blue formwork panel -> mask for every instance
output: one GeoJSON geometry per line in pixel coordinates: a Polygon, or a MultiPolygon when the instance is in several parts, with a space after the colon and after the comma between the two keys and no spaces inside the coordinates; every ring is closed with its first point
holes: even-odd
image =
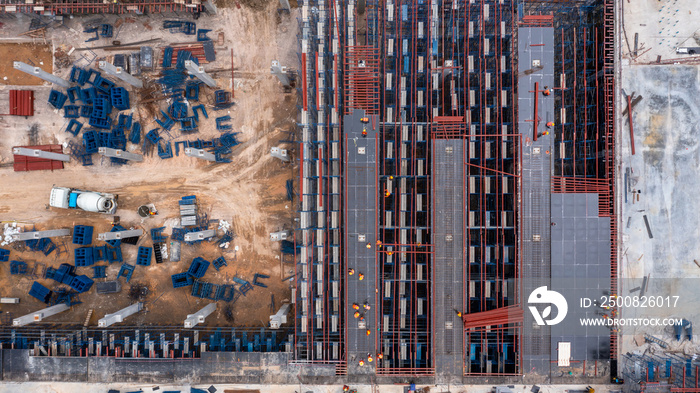
{"type": "Polygon", "coordinates": [[[5,262],[9,260],[10,250],[0,248],[0,262],[5,262]]]}
{"type": "Polygon", "coordinates": [[[165,49],[164,47],[164,52],[162,66],[164,68],[168,68],[172,66],[172,62],[173,48],[171,47],[166,47],[165,49]]]}
{"type": "Polygon", "coordinates": [[[198,126],[195,117],[187,117],[180,120],[181,131],[184,132],[189,132],[196,131],[198,126]]]}
{"type": "Polygon", "coordinates": [[[134,265],[131,265],[124,263],[121,267],[118,275],[117,278],[124,277],[126,277],[127,284],[130,280],[134,271],[135,267],[134,265]]]}
{"type": "Polygon", "coordinates": [[[123,128],[114,128],[108,138],[108,146],[115,149],[126,150],[126,136],[123,128]]]}
{"type": "Polygon", "coordinates": [[[87,75],[86,83],[88,83],[94,86],[95,83],[98,77],[101,75],[99,71],[92,69],[91,68],[88,72],[88,77],[87,75]]]}
{"type": "Polygon", "coordinates": [[[110,24],[101,24],[99,33],[101,37],[110,38],[113,36],[113,26],[110,24]]]}
{"type": "Polygon", "coordinates": [[[129,93],[125,88],[121,87],[115,87],[110,90],[110,97],[112,106],[120,110],[125,110],[130,107],[129,100],[129,93]]]}
{"type": "Polygon", "coordinates": [[[161,137],[159,136],[158,129],[152,129],[145,136],[147,140],[153,144],[157,144],[161,137]]]}
{"type": "Polygon", "coordinates": [[[164,144],[159,143],[157,146],[158,148],[158,156],[162,159],[168,159],[173,157],[172,148],[171,142],[167,142],[164,144]]]}
{"type": "Polygon", "coordinates": [[[186,272],[182,272],[184,273],[180,273],[172,275],[171,277],[173,285],[174,288],[178,288],[187,286],[192,285],[193,281],[193,278],[186,272]]]}
{"type": "Polygon", "coordinates": [[[215,106],[219,106],[227,104],[229,101],[229,97],[230,97],[227,91],[223,90],[219,90],[215,91],[215,106]]]}
{"type": "Polygon", "coordinates": [[[10,264],[10,270],[11,268],[10,274],[13,275],[22,275],[27,273],[28,267],[27,263],[23,261],[13,260],[10,264]]]}
{"type": "Polygon", "coordinates": [[[144,247],[140,246],[138,250],[136,264],[139,265],[144,266],[148,266],[151,264],[152,252],[152,248],[148,247],[144,247]]]}
{"type": "Polygon", "coordinates": [[[106,255],[106,249],[107,245],[102,245],[104,246],[99,246],[93,247],[93,259],[95,262],[100,261],[105,261],[107,260],[106,255]]]}
{"type": "Polygon", "coordinates": [[[91,105],[82,105],[80,111],[80,115],[81,117],[90,118],[92,115],[93,110],[93,106],[91,105]]]}
{"type": "Polygon", "coordinates": [[[182,102],[177,102],[177,101],[172,103],[169,109],[169,113],[172,119],[179,120],[184,118],[187,117],[188,112],[188,108],[186,103],[182,102]]]}
{"type": "Polygon", "coordinates": [[[133,118],[133,114],[125,115],[127,114],[119,114],[117,123],[117,127],[122,127],[126,130],[130,129],[132,126],[133,118]]]}
{"type": "Polygon", "coordinates": [[[200,257],[193,258],[193,260],[189,269],[187,273],[192,276],[196,278],[200,278],[204,276],[210,264],[210,262],[200,257]]]}
{"type": "Polygon", "coordinates": [[[107,117],[106,119],[103,119],[95,117],[93,112],[93,116],[90,117],[89,121],[89,125],[94,126],[92,127],[103,129],[107,129],[111,128],[111,118],[107,117]]]}
{"type": "Polygon", "coordinates": [[[215,269],[218,271],[221,267],[226,266],[227,266],[227,263],[224,257],[222,256],[221,256],[212,261],[212,263],[215,269]]]}
{"type": "Polygon", "coordinates": [[[216,126],[217,130],[222,131],[230,130],[232,129],[232,125],[223,123],[230,121],[231,117],[228,115],[220,117],[216,118],[216,126]]]}
{"type": "Polygon", "coordinates": [[[92,105],[94,100],[94,99],[98,97],[97,93],[97,89],[93,87],[92,87],[80,90],[80,99],[84,104],[88,105],[92,105]]]}
{"type": "Polygon", "coordinates": [[[102,77],[101,75],[97,75],[95,79],[93,84],[97,90],[107,94],[109,94],[109,91],[115,86],[114,82],[102,77]]]}
{"type": "Polygon", "coordinates": [[[123,261],[123,257],[121,247],[114,247],[107,245],[105,247],[105,255],[106,259],[110,264],[116,262],[121,262],[123,261]]]}
{"type": "Polygon", "coordinates": [[[92,118],[93,117],[101,119],[106,119],[110,114],[112,109],[111,104],[109,99],[103,98],[94,98],[92,118]]]}
{"type": "Polygon", "coordinates": [[[28,294],[34,297],[40,301],[44,303],[48,303],[52,292],[47,288],[39,283],[34,281],[30,290],[28,294]]]}
{"type": "Polygon", "coordinates": [[[93,279],[98,278],[106,278],[106,266],[100,265],[98,266],[93,266],[93,279]]]}
{"type": "Polygon", "coordinates": [[[79,293],[83,293],[88,291],[92,286],[94,281],[85,275],[81,275],[73,278],[69,286],[79,293]]]}
{"type": "Polygon", "coordinates": [[[74,66],[73,66],[70,73],[70,81],[73,82],[83,85],[87,80],[89,73],[86,71],[78,67],[74,66]]]}
{"type": "Polygon", "coordinates": [[[174,120],[166,113],[162,110],[161,109],[161,113],[164,119],[162,121],[156,117],[155,120],[160,126],[166,130],[170,130],[170,129],[174,123],[174,120]]]}
{"type": "Polygon", "coordinates": [[[180,201],[179,200],[179,205],[191,205],[196,204],[196,197],[195,195],[192,195],[188,196],[182,197],[180,201]]]}
{"type": "Polygon", "coordinates": [[[89,245],[92,243],[92,239],[94,228],[93,226],[76,225],[73,230],[72,243],[78,245],[89,245]]]}
{"type": "Polygon", "coordinates": [[[134,122],[132,126],[132,128],[131,132],[129,136],[129,141],[134,144],[139,144],[141,140],[141,124],[138,122],[134,122]]]}
{"type": "Polygon", "coordinates": [[[196,82],[189,82],[186,84],[185,91],[185,97],[189,100],[198,100],[199,97],[200,83],[196,82]]]}
{"type": "Polygon", "coordinates": [[[79,86],[75,86],[68,89],[67,90],[67,95],[68,99],[71,103],[75,103],[78,100],[80,100],[80,90],[81,90],[79,86]]]}
{"type": "Polygon", "coordinates": [[[151,229],[150,234],[153,242],[156,243],[161,243],[165,241],[167,239],[165,235],[163,235],[163,231],[165,230],[165,227],[158,227],[160,228],[155,228],[151,229]]]}
{"type": "Polygon", "coordinates": [[[62,109],[65,103],[68,98],[67,95],[55,90],[51,90],[50,93],[49,97],[48,102],[57,109],[62,109]]]}
{"type": "Polygon", "coordinates": [[[74,119],[71,119],[66,129],[66,132],[68,132],[75,136],[77,136],[80,131],[82,127],[82,123],[81,123],[74,119]]]}
{"type": "Polygon", "coordinates": [[[74,263],[76,267],[84,267],[93,265],[95,261],[94,256],[94,247],[81,247],[75,249],[74,254],[74,263]]]}

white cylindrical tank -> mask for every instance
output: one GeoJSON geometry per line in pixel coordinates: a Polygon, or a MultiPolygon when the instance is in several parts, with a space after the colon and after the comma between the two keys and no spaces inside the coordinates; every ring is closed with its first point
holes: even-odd
{"type": "Polygon", "coordinates": [[[114,205],[114,201],[110,199],[95,193],[87,192],[83,192],[78,195],[76,203],[77,203],[77,206],[83,210],[93,212],[107,212],[111,210],[114,205]]]}

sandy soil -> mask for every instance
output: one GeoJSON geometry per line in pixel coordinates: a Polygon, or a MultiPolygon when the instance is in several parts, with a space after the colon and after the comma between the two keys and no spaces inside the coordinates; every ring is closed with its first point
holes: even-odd
{"type": "MultiPolygon", "coordinates": [[[[137,267],[130,284],[121,279],[122,292],[114,295],[97,295],[94,289],[80,296],[82,303],[69,312],[52,318],[55,323],[82,323],[90,309],[94,310],[91,322],[130,303],[128,296],[129,285],[135,283],[146,284],[151,291],[145,300],[147,312],[129,319],[128,324],[180,325],[187,314],[195,312],[209,302],[189,296],[190,288],[173,289],[170,276],[186,270],[194,257],[200,256],[210,261],[223,254],[229,265],[218,272],[211,267],[202,280],[216,284],[229,283],[234,275],[249,280],[257,273],[269,274],[268,288],[256,287],[232,307],[236,326],[259,326],[267,324],[272,294],[277,308],[290,298],[290,283],[281,279],[293,273],[293,266],[281,262],[278,244],[270,242],[268,233],[293,226],[292,203],[286,199],[285,182],[297,173],[293,166],[272,158],[268,149],[290,138],[288,132],[294,128],[296,94],[285,94],[280,84],[269,72],[270,61],[278,60],[295,68],[296,31],[295,14],[278,17],[274,2],[261,12],[247,7],[224,9],[215,18],[203,16],[197,21],[198,27],[212,29],[212,38],[222,30],[225,34],[224,46],[217,46],[217,59],[204,70],[230,70],[213,74],[221,88],[231,88],[231,47],[234,51],[236,105],[227,111],[214,112],[209,106],[213,89],[202,89],[199,100],[209,107],[209,120],[201,120],[199,133],[188,136],[172,130],[170,143],[183,140],[210,139],[220,134],[215,128],[214,118],[229,113],[241,144],[235,148],[231,163],[213,165],[183,155],[164,160],[155,155],[145,157],[144,162],[112,167],[94,154],[95,165],[84,167],[76,162],[69,163],[64,170],[52,172],[14,172],[7,165],[11,162],[10,147],[28,143],[27,131],[33,123],[39,127],[38,143],[66,143],[73,139],[80,144],[82,136],[75,138],[61,130],[66,121],[46,104],[49,87],[35,87],[37,115],[32,118],[3,118],[0,123],[0,221],[18,223],[39,229],[94,225],[96,233],[109,230],[113,216],[47,207],[49,192],[53,184],[119,194],[120,207],[117,213],[123,226],[145,229],[166,226],[166,234],[170,234],[179,214],[177,201],[184,195],[197,195],[200,208],[212,218],[231,222],[236,238],[228,250],[222,250],[213,243],[183,245],[181,261],[137,267]],[[160,214],[143,220],[135,210],[145,203],[154,203],[160,214]]],[[[186,42],[191,38],[158,29],[164,17],[136,17],[134,22],[122,25],[117,38],[123,42],[132,42],[156,37],[164,39],[155,48],[175,42],[186,42]]],[[[2,296],[20,297],[22,303],[1,308],[15,317],[41,308],[42,304],[26,294],[35,278],[9,275],[9,264],[2,264],[0,270],[2,296]]],[[[85,47],[81,17],[67,20],[68,28],[49,32],[47,38],[68,52],[70,47],[85,47]]],[[[13,250],[11,258],[55,267],[64,262],[73,263],[73,246],[68,238],[62,255],[13,250]]],[[[223,316],[225,302],[219,302],[218,311],[207,319],[207,326],[231,325],[223,316]]],[[[142,111],[137,110],[134,118],[142,121],[144,132],[158,125],[142,111]]],[[[134,264],[137,246],[122,245],[125,262],[134,264]]],[[[119,264],[108,266],[108,280],[116,278],[119,264]]],[[[143,236],[138,245],[152,246],[151,237],[143,236]]],[[[96,50],[96,61],[114,53],[96,50]]],[[[78,274],[92,275],[92,268],[78,268],[78,274]]],[[[56,285],[52,280],[38,279],[50,289],[56,285]]],[[[128,144],[128,150],[141,154],[140,146],[128,144]]],[[[114,16],[103,16],[112,24],[118,19],[114,16]]],[[[55,72],[65,77],[70,70],[62,69],[55,72]]],[[[81,55],[74,51],[71,60],[78,61],[81,55]]],[[[157,107],[164,109],[170,103],[162,102],[157,107]]],[[[132,99],[132,107],[143,107],[132,99]]],[[[16,31],[25,31],[27,26],[19,26],[16,31]]],[[[143,77],[153,79],[158,76],[151,74],[143,77]]],[[[0,34],[7,35],[9,29],[3,29],[0,34]]]]}
{"type": "Polygon", "coordinates": [[[53,58],[51,49],[51,45],[47,45],[42,43],[28,42],[22,43],[4,43],[0,44],[0,84],[9,85],[42,85],[44,81],[20,71],[13,68],[13,61],[20,61],[39,68],[50,73],[53,68],[53,58]]]}

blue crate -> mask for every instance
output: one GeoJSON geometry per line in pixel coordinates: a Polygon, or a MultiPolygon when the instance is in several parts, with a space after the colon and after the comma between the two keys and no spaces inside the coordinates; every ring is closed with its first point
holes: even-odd
{"type": "Polygon", "coordinates": [[[0,262],[5,262],[9,260],[10,250],[0,248],[0,262]]]}
{"type": "Polygon", "coordinates": [[[86,71],[78,67],[74,66],[73,66],[70,73],[70,81],[82,85],[87,81],[89,73],[86,71]]]}
{"type": "Polygon", "coordinates": [[[231,117],[228,115],[220,117],[216,118],[216,126],[217,130],[222,131],[230,130],[232,129],[232,125],[223,123],[230,121],[231,117]]]}
{"type": "Polygon", "coordinates": [[[107,249],[108,245],[101,245],[103,246],[99,246],[93,247],[93,258],[95,262],[100,261],[106,261],[107,259],[107,249]]]}
{"type": "Polygon", "coordinates": [[[80,115],[81,117],[90,118],[92,115],[93,109],[92,105],[82,105],[80,111],[80,115]]]}
{"type": "Polygon", "coordinates": [[[208,119],[208,114],[203,104],[199,104],[201,105],[193,106],[192,108],[194,115],[195,118],[198,122],[199,120],[199,116],[197,112],[198,110],[201,111],[204,118],[208,119]]]}
{"type": "Polygon", "coordinates": [[[92,238],[94,230],[93,226],[76,225],[73,230],[72,243],[78,245],[90,245],[92,242],[92,238]]]}
{"type": "Polygon", "coordinates": [[[109,99],[103,98],[94,98],[92,118],[93,117],[101,119],[106,119],[112,111],[112,107],[109,99]]]}
{"type": "Polygon", "coordinates": [[[93,265],[95,261],[94,256],[94,247],[81,247],[75,249],[74,254],[74,263],[76,267],[85,267],[93,265]]]}
{"type": "Polygon", "coordinates": [[[97,153],[98,149],[97,140],[97,131],[90,130],[83,133],[83,144],[85,148],[87,154],[97,153]]]}
{"type": "Polygon", "coordinates": [[[129,100],[129,94],[127,90],[122,87],[115,87],[110,90],[110,97],[112,106],[120,110],[125,110],[130,108],[129,100]]]}
{"type": "Polygon", "coordinates": [[[106,266],[100,265],[98,266],[93,266],[93,279],[98,278],[106,278],[106,266]]]}
{"type": "Polygon", "coordinates": [[[97,78],[102,74],[98,71],[93,69],[90,69],[88,72],[88,77],[87,75],[86,83],[90,83],[89,84],[94,86],[94,85],[97,80],[97,78]]]}
{"type": "Polygon", "coordinates": [[[211,39],[206,34],[212,31],[208,29],[200,29],[198,30],[197,31],[197,41],[208,41],[211,39]]]}
{"type": "Polygon", "coordinates": [[[134,144],[139,144],[141,140],[141,124],[138,122],[134,122],[132,128],[131,132],[129,136],[129,141],[134,144]]]}
{"type": "Polygon", "coordinates": [[[133,118],[133,114],[125,115],[127,114],[119,114],[117,123],[117,127],[122,127],[126,130],[131,128],[132,126],[133,118]]]}
{"type": "Polygon", "coordinates": [[[48,102],[57,109],[62,109],[65,103],[68,98],[68,96],[60,92],[55,90],[51,90],[50,93],[49,97],[48,102]]]}
{"type": "Polygon", "coordinates": [[[69,286],[79,293],[83,293],[88,291],[93,285],[94,281],[85,275],[81,275],[73,278],[69,286]]]}
{"type": "Polygon", "coordinates": [[[101,131],[97,133],[97,143],[98,147],[109,147],[109,141],[110,133],[103,131],[101,131]]]}
{"type": "Polygon", "coordinates": [[[34,297],[40,301],[44,303],[48,303],[52,293],[49,289],[39,283],[34,281],[30,290],[29,295],[34,297]]]}
{"type": "Polygon", "coordinates": [[[109,24],[101,24],[100,29],[100,33],[99,33],[101,37],[110,38],[113,36],[113,26],[109,24]]]}
{"type": "Polygon", "coordinates": [[[165,229],[165,227],[158,227],[160,228],[155,228],[151,229],[150,233],[153,243],[161,243],[168,239],[167,238],[163,233],[165,229]]]}
{"type": "Polygon", "coordinates": [[[107,261],[111,264],[115,262],[121,262],[123,261],[123,257],[121,247],[114,247],[107,245],[105,245],[105,257],[107,261]]]}
{"type": "Polygon", "coordinates": [[[75,86],[68,89],[67,90],[67,96],[70,102],[74,103],[78,100],[80,100],[80,90],[81,90],[79,86],[75,86]]]}
{"type": "Polygon", "coordinates": [[[89,125],[94,126],[92,127],[103,129],[107,129],[111,128],[111,118],[107,117],[106,119],[97,118],[93,116],[91,116],[89,120],[89,125]]]}
{"type": "Polygon", "coordinates": [[[174,288],[178,288],[188,286],[193,284],[193,278],[186,272],[182,272],[184,273],[180,273],[172,275],[171,277],[173,285],[174,288]]]}
{"type": "Polygon", "coordinates": [[[138,249],[136,265],[137,264],[138,265],[144,266],[148,266],[151,264],[152,252],[152,248],[148,247],[144,247],[142,246],[138,249]]]}
{"type": "Polygon", "coordinates": [[[80,115],[80,107],[75,105],[65,105],[64,108],[64,117],[66,118],[75,119],[79,117],[80,115]]]}
{"type": "Polygon", "coordinates": [[[97,89],[93,87],[92,87],[80,90],[80,99],[84,104],[88,105],[92,105],[95,98],[97,98],[97,89]]]}
{"type": "Polygon", "coordinates": [[[196,131],[198,126],[195,117],[187,117],[185,118],[180,120],[181,131],[184,132],[189,132],[196,131]]]}
{"type": "Polygon", "coordinates": [[[23,275],[27,273],[28,267],[27,263],[23,261],[13,260],[10,264],[11,271],[10,272],[11,275],[23,275]]]}
{"type": "Polygon", "coordinates": [[[230,99],[230,93],[224,90],[219,90],[215,91],[215,106],[220,106],[228,104],[230,99]]]}
{"type": "Polygon", "coordinates": [[[193,258],[193,260],[189,269],[187,273],[195,278],[199,278],[203,277],[207,270],[210,264],[210,262],[200,257],[193,258]]]}
{"type": "Polygon", "coordinates": [[[115,86],[115,83],[109,80],[104,78],[100,75],[97,75],[93,83],[93,84],[97,90],[102,92],[109,95],[109,91],[115,86]]]}
{"type": "Polygon", "coordinates": [[[112,130],[113,131],[109,134],[108,143],[108,147],[121,150],[126,150],[126,137],[124,133],[124,128],[117,128],[112,130]]]}
{"type": "Polygon", "coordinates": [[[124,263],[121,267],[118,275],[117,278],[124,277],[126,277],[127,284],[130,280],[134,271],[135,267],[134,265],[131,265],[124,263]]]}
{"type": "Polygon", "coordinates": [[[224,257],[222,256],[221,256],[212,261],[212,264],[217,271],[219,271],[220,268],[224,266],[227,266],[227,263],[224,257]]]}
{"type": "Polygon", "coordinates": [[[162,139],[159,135],[158,130],[159,129],[152,129],[147,133],[145,137],[149,141],[154,145],[158,143],[158,141],[162,139]]]}
{"type": "Polygon", "coordinates": [[[188,82],[185,87],[185,97],[189,100],[198,100],[199,98],[200,84],[199,82],[188,82]]]}
{"type": "Polygon", "coordinates": [[[82,123],[81,123],[74,119],[71,119],[68,124],[67,129],[66,127],[66,132],[68,132],[75,136],[77,136],[80,131],[82,127],[82,123]]]}

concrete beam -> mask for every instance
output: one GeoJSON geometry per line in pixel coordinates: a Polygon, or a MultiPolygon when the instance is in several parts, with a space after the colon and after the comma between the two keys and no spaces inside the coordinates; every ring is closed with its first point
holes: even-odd
{"type": "Polygon", "coordinates": [[[37,77],[46,81],[56,84],[65,88],[69,88],[71,84],[69,81],[65,80],[45,71],[38,67],[34,67],[22,62],[16,61],[13,63],[13,67],[18,70],[37,77]]]}
{"type": "Polygon", "coordinates": [[[98,321],[98,327],[109,327],[115,323],[119,323],[129,316],[135,314],[143,309],[143,302],[139,302],[131,305],[125,308],[114,313],[105,315],[106,316],[98,321]]]}
{"type": "Polygon", "coordinates": [[[217,14],[218,10],[218,9],[214,3],[214,0],[204,0],[202,4],[203,4],[208,13],[212,14],[213,15],[217,14]]]}
{"type": "Polygon", "coordinates": [[[204,323],[206,317],[215,311],[217,307],[217,303],[211,303],[198,311],[194,314],[189,314],[184,322],[184,328],[192,328],[200,323],[204,323]]]}
{"type": "Polygon", "coordinates": [[[287,315],[291,306],[288,302],[280,308],[276,314],[269,317],[270,321],[270,327],[273,329],[280,329],[281,325],[287,323],[287,315]]]}
{"type": "Polygon", "coordinates": [[[286,87],[290,87],[291,85],[290,79],[287,73],[287,68],[281,66],[279,62],[273,59],[271,66],[271,73],[276,76],[277,76],[281,83],[286,87]]]}
{"type": "Polygon", "coordinates": [[[64,311],[68,310],[69,308],[65,303],[61,303],[26,315],[13,320],[13,326],[24,326],[31,323],[35,322],[39,322],[44,319],[64,311]]]}
{"type": "Polygon", "coordinates": [[[185,148],[185,155],[192,157],[198,158],[214,162],[216,161],[215,155],[202,149],[191,148],[187,147],[189,148],[185,148]]]}
{"type": "Polygon", "coordinates": [[[70,236],[70,229],[57,229],[55,230],[36,231],[26,232],[21,232],[17,234],[12,235],[12,239],[16,241],[32,240],[45,238],[65,236],[70,236]]]}
{"type": "Polygon", "coordinates": [[[272,147],[270,153],[272,156],[277,158],[285,162],[289,162],[290,160],[287,150],[277,147],[272,147]]]}
{"type": "Polygon", "coordinates": [[[279,231],[281,232],[270,233],[270,240],[273,241],[280,241],[285,240],[287,239],[289,235],[289,231],[279,231]]]}
{"type": "Polygon", "coordinates": [[[106,241],[109,240],[114,240],[123,239],[127,238],[140,236],[143,234],[143,230],[139,229],[131,230],[120,231],[101,233],[98,234],[98,240],[106,241]]]}
{"type": "Polygon", "coordinates": [[[13,154],[31,157],[42,158],[66,162],[70,162],[70,155],[65,154],[46,151],[35,149],[31,149],[19,147],[13,147],[13,154]]]}
{"type": "Polygon", "coordinates": [[[185,67],[190,75],[193,75],[210,87],[216,87],[217,85],[216,81],[209,75],[205,72],[203,67],[198,65],[192,61],[188,60],[185,63],[185,67]]]}
{"type": "Polygon", "coordinates": [[[118,78],[127,83],[139,88],[143,88],[143,83],[141,79],[137,78],[126,72],[121,67],[117,67],[112,64],[105,61],[99,61],[99,68],[109,74],[118,78]]]}
{"type": "Polygon", "coordinates": [[[118,158],[133,161],[139,162],[143,161],[143,156],[139,154],[128,152],[123,150],[110,148],[106,147],[98,147],[98,153],[104,156],[118,158]]]}
{"type": "Polygon", "coordinates": [[[196,232],[190,232],[185,234],[184,239],[186,242],[204,240],[212,237],[216,235],[216,230],[210,229],[212,230],[208,230],[196,232]]]}

